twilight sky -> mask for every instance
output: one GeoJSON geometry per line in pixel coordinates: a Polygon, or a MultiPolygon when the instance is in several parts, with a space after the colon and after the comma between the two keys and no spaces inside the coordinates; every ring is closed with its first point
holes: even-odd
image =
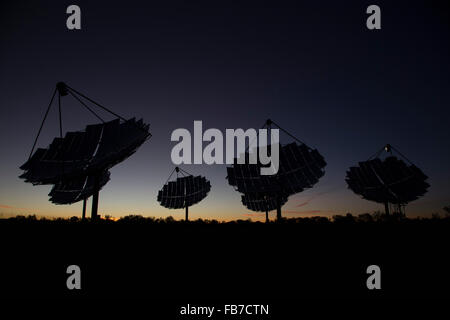
{"type": "MultiPolygon", "coordinates": [[[[127,118],[142,117],[149,124],[153,136],[131,158],[111,169],[111,180],[100,194],[99,214],[117,216],[140,214],[147,216],[184,218],[183,210],[171,210],[161,207],[156,200],[157,193],[174,167],[170,158],[172,130],[184,127],[193,132],[193,120],[202,120],[204,128],[259,128],[269,117],[312,147],[318,148],[327,161],[326,174],[314,188],[291,197],[283,209],[285,217],[373,212],[384,207],[361,199],[347,188],[344,178],[347,168],[368,158],[387,142],[396,147],[428,175],[431,187],[424,197],[408,205],[405,212],[411,216],[441,212],[442,207],[450,204],[450,128],[448,124],[450,97],[450,36],[449,8],[447,2],[429,1],[344,1],[288,1],[137,1],[105,1],[3,1],[0,8],[0,151],[0,215],[35,213],[50,216],[81,215],[81,203],[68,206],[55,206],[48,201],[49,186],[32,186],[19,179],[19,166],[25,162],[56,82],[63,81],[127,118]],[[382,30],[370,31],[366,28],[366,7],[371,4],[380,5],[382,14],[382,30]],[[82,14],[82,30],[70,31],[66,28],[66,8],[71,4],[80,5],[82,14]]],[[[190,217],[224,220],[246,218],[253,214],[240,203],[240,195],[227,184],[225,165],[189,165],[182,168],[192,173],[204,175],[211,180],[212,191],[205,200],[190,209],[190,217]]],[[[80,130],[97,120],[69,97],[63,99],[63,130],[80,130]]],[[[56,107],[49,118],[37,146],[46,147],[59,132],[56,107]]],[[[291,142],[288,137],[281,135],[282,142],[291,142]]]]}

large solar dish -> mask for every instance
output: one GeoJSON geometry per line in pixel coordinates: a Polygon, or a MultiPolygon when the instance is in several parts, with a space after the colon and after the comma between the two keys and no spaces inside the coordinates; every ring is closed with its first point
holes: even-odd
{"type": "Polygon", "coordinates": [[[131,156],[151,135],[149,131],[149,125],[140,120],[133,118],[127,120],[99,104],[63,83],[58,83],[43,120],[28,160],[20,168],[25,172],[19,177],[34,185],[53,185],[49,194],[51,203],[60,204],[71,204],[93,196],[92,215],[95,219],[97,215],[98,194],[101,189],[110,179],[109,169],[131,156]],[[62,136],[61,97],[71,94],[84,107],[102,121],[97,124],[87,125],[83,131],[68,132],[62,136]],[[58,93],[60,136],[55,138],[47,148],[39,148],[33,153],[38,138],[51,107],[56,93],[58,93]],[[87,103],[89,102],[114,115],[116,119],[109,121],[103,120],[87,103]]]}
{"type": "MultiPolygon", "coordinates": [[[[295,138],[299,143],[295,142],[279,146],[279,168],[277,173],[273,175],[261,175],[261,163],[249,164],[250,155],[248,151],[244,156],[246,160],[246,164],[239,164],[236,157],[233,165],[227,168],[227,175],[228,183],[235,188],[235,190],[243,194],[241,199],[244,206],[253,211],[261,211],[266,212],[266,219],[268,219],[268,212],[277,208],[277,218],[281,219],[281,208],[287,201],[289,196],[296,194],[314,186],[325,173],[324,169],[326,165],[324,158],[316,149],[312,149],[302,142],[295,138]]],[[[269,119],[266,124],[270,125],[275,124],[269,119]]],[[[251,152],[259,153],[258,147],[251,152]]],[[[277,125],[279,129],[284,130],[277,125]]]]}
{"type": "Polygon", "coordinates": [[[425,194],[430,186],[427,182],[428,177],[417,167],[406,159],[407,163],[403,160],[392,155],[391,146],[387,145],[384,149],[391,153],[391,155],[382,160],[378,155],[372,159],[358,163],[358,166],[351,167],[347,172],[345,180],[352,191],[367,200],[385,204],[386,208],[386,213],[389,213],[389,204],[394,204],[401,212],[401,208],[410,202],[416,200],[425,194]]]}

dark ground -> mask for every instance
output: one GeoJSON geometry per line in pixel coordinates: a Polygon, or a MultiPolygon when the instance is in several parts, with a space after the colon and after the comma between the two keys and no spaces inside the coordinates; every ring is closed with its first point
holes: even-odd
{"type": "Polygon", "coordinates": [[[269,224],[240,222],[222,224],[207,222],[179,222],[146,220],[135,217],[116,222],[103,220],[98,222],[67,220],[44,221],[28,219],[0,219],[2,254],[0,272],[2,297],[55,298],[147,298],[192,303],[202,301],[234,303],[248,301],[260,303],[290,299],[321,298],[449,298],[450,281],[448,252],[450,219],[406,219],[362,222],[353,218],[341,218],[334,222],[323,219],[301,219],[269,224]],[[69,291],[66,287],[66,267],[72,264],[80,265],[82,274],[82,291],[69,291]],[[381,267],[381,290],[369,291],[366,286],[366,267],[375,263],[381,267]]]}

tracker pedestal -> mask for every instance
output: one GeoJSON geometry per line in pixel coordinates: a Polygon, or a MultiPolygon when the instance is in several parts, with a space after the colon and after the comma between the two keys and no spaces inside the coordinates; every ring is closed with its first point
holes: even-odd
{"type": "Polygon", "coordinates": [[[100,180],[99,176],[96,176],[94,182],[94,193],[92,197],[92,202],[91,219],[94,220],[98,218],[98,207],[99,195],[100,187],[99,180],[100,180]]]}
{"type": "Polygon", "coordinates": [[[86,204],[87,200],[86,197],[83,201],[83,208],[82,215],[82,219],[85,220],[86,216],[86,204]]]}

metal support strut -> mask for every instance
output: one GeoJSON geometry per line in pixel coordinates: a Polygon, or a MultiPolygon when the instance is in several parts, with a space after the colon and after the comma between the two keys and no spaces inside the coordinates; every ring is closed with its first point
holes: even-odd
{"type": "Polygon", "coordinates": [[[86,217],[86,205],[87,199],[85,199],[87,198],[83,199],[83,206],[82,217],[83,221],[86,217]]]}
{"type": "Polygon", "coordinates": [[[99,197],[100,181],[100,175],[96,175],[94,179],[94,193],[92,197],[92,204],[91,215],[91,219],[94,220],[98,218],[98,203],[99,197]]]}

